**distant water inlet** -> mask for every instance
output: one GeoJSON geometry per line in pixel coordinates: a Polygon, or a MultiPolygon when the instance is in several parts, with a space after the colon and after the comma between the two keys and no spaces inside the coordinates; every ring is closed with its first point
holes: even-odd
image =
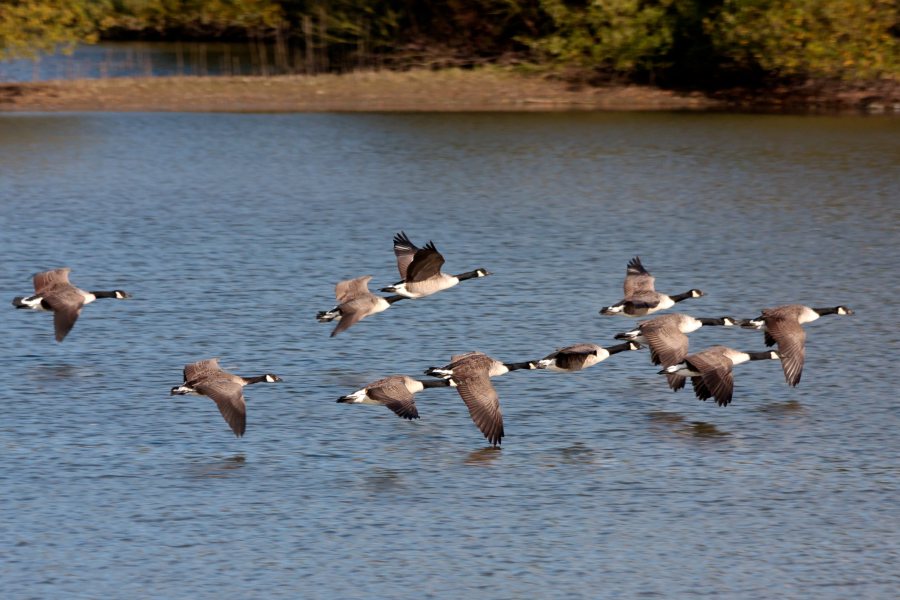
{"type": "Polygon", "coordinates": [[[310,74],[334,69],[341,70],[373,66],[372,58],[367,56],[362,48],[353,48],[344,53],[336,53],[331,49],[328,56],[314,44],[294,44],[277,40],[277,42],[225,42],[203,43],[167,42],[111,42],[94,45],[80,45],[69,55],[60,53],[31,60],[25,59],[0,61],[0,81],[17,82],[128,77],[229,76],[266,76],[290,74],[310,74]]]}

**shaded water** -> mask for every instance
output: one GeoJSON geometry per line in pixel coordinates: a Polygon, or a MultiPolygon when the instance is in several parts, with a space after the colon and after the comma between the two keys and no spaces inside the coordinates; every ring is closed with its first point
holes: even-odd
{"type": "MultiPolygon", "coordinates": [[[[897,355],[899,121],[889,119],[706,115],[98,115],[0,116],[0,298],[27,293],[33,271],[67,265],[82,288],[123,288],[135,295],[129,302],[100,301],[88,307],[64,344],[54,344],[49,316],[4,310],[3,418],[0,422],[0,582],[9,597],[330,598],[464,597],[479,593],[495,598],[702,597],[889,598],[898,590],[898,405],[889,361],[897,355]],[[799,388],[789,390],[775,361],[742,365],[737,369],[734,405],[723,409],[668,390],[644,351],[622,354],[577,375],[517,371],[496,380],[508,433],[500,450],[488,449],[454,390],[429,390],[419,395],[420,422],[404,422],[384,408],[335,404],[335,398],[387,373],[417,374],[459,352],[478,349],[507,361],[541,357],[558,346],[581,341],[608,343],[635,321],[597,315],[599,307],[619,299],[626,261],[639,253],[664,292],[700,287],[709,295],[682,305],[691,315],[754,317],[761,307],[787,302],[852,306],[855,317],[826,317],[808,326],[807,365],[799,388]],[[427,299],[403,302],[334,338],[313,313],[331,307],[336,280],[371,273],[374,288],[396,280],[390,237],[402,228],[419,244],[433,238],[453,273],[484,266],[495,274],[427,299]],[[285,382],[248,388],[248,435],[235,439],[208,398],[168,396],[185,363],[212,356],[239,374],[278,373],[285,382]]],[[[757,332],[708,328],[691,336],[693,349],[721,342],[742,349],[763,348],[757,332]]]]}
{"type": "MultiPolygon", "coordinates": [[[[274,44],[256,44],[233,42],[223,43],[151,42],[106,42],[94,45],[78,45],[71,54],[60,53],[43,56],[37,60],[23,59],[0,61],[0,81],[22,82],[67,79],[134,77],[212,76],[268,75],[306,72],[306,56],[297,48],[287,48],[280,52],[274,44]]],[[[358,62],[344,66],[359,66],[358,62]]]]}

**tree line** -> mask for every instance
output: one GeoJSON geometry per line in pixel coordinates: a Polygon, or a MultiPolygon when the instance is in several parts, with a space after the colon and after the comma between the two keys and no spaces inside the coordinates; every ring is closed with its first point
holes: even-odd
{"type": "Polygon", "coordinates": [[[214,40],[263,42],[304,48],[321,56],[330,70],[352,69],[354,55],[377,56],[386,67],[473,65],[493,63],[559,67],[596,77],[674,85],[721,85],[752,81],[761,83],[791,80],[821,79],[849,81],[897,80],[900,75],[900,2],[896,0],[467,0],[165,0],[0,0],[0,58],[28,57],[103,39],[214,40]]]}

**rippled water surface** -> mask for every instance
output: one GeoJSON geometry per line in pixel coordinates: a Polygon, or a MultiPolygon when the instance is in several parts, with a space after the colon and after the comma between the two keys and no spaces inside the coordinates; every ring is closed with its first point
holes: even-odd
{"type": "MultiPolygon", "coordinates": [[[[54,343],[50,315],[4,309],[0,435],[0,584],[9,598],[463,598],[725,597],[730,598],[894,598],[898,588],[898,412],[895,372],[898,344],[900,119],[701,115],[207,115],[73,114],[0,116],[0,298],[26,294],[34,271],[69,265],[74,283],[88,289],[125,289],[135,296],[128,302],[101,300],[88,307],[64,344],[54,343]],[[702,288],[708,295],[680,306],[694,316],[756,316],[760,308],[788,302],[852,306],[855,317],[826,317],[808,326],[807,363],[799,388],[787,388],[777,362],[738,366],[734,404],[724,409],[669,390],[644,351],[620,354],[582,373],[515,372],[496,380],[507,431],[501,450],[489,449],[453,389],[428,390],[417,396],[421,421],[405,422],[382,407],[337,405],[334,399],[386,374],[420,372],[475,348],[507,361],[539,358],[559,346],[584,341],[606,344],[635,321],[598,315],[598,308],[619,299],[626,261],[639,253],[663,292],[702,288]],[[452,273],[483,267],[495,273],[426,299],[403,302],[335,337],[313,315],[332,306],[335,281],[371,273],[373,289],[397,280],[390,238],[402,229],[419,244],[433,238],[452,273]],[[278,373],[284,383],[248,387],[248,435],[235,439],[208,398],[169,396],[185,363],[212,356],[238,374],[278,373]]],[[[747,350],[763,349],[760,333],[708,327],[692,335],[692,348],[721,343],[747,350]]]]}

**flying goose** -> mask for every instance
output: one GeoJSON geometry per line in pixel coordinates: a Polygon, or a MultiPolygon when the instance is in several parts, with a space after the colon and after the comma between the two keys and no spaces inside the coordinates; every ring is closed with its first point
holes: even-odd
{"type": "Polygon", "coordinates": [[[242,388],[247,385],[263,382],[271,383],[283,381],[280,377],[270,373],[254,377],[245,378],[225,371],[220,368],[217,357],[186,365],[183,373],[184,381],[182,385],[171,388],[170,395],[203,395],[212,399],[216,404],[223,417],[238,438],[244,435],[246,424],[246,405],[242,388]]]}
{"type": "Polygon", "coordinates": [[[602,308],[599,312],[604,315],[612,315],[619,314],[631,317],[645,316],[663,310],[670,308],[676,303],[689,298],[702,297],[705,293],[697,289],[692,289],[684,293],[670,296],[655,291],[654,284],[655,278],[642,266],[639,255],[635,257],[628,262],[624,286],[624,298],[615,304],[602,308]]]}
{"type": "Polygon", "coordinates": [[[345,330],[366,317],[386,310],[394,303],[405,298],[404,296],[396,295],[388,297],[382,297],[371,293],[368,289],[368,282],[372,279],[371,274],[353,279],[341,281],[335,287],[335,293],[338,304],[329,311],[319,312],[317,318],[319,322],[329,322],[333,320],[339,320],[338,324],[331,333],[332,337],[345,330]]]}
{"type": "Polygon", "coordinates": [[[535,363],[536,368],[545,369],[556,372],[575,372],[592,366],[607,359],[611,355],[624,351],[635,350],[641,348],[637,343],[628,342],[605,348],[591,343],[582,343],[568,346],[557,350],[535,363]]]}
{"type": "Polygon", "coordinates": [[[516,363],[503,363],[480,352],[470,352],[453,356],[450,363],[443,367],[437,368],[433,367],[426,370],[424,374],[450,379],[455,385],[460,396],[465,403],[473,421],[493,446],[499,445],[504,434],[502,415],[498,396],[490,381],[490,377],[502,375],[513,370],[534,368],[533,362],[516,363]]]}
{"type": "Polygon", "coordinates": [[[70,268],[61,268],[34,274],[33,279],[35,295],[28,297],[15,297],[11,303],[18,309],[43,310],[54,311],[55,340],[60,343],[72,329],[84,306],[99,298],[129,299],[131,295],[121,290],[105,291],[84,291],[69,283],[70,268]]]}
{"type": "Polygon", "coordinates": [[[418,298],[430,295],[457,285],[461,281],[474,278],[484,277],[491,274],[485,269],[481,268],[456,275],[450,275],[439,271],[445,261],[443,257],[430,240],[423,249],[415,246],[403,231],[394,236],[394,251],[401,280],[389,287],[381,288],[382,292],[395,293],[408,298],[418,298]]]}
{"type": "Polygon", "coordinates": [[[741,352],[725,346],[714,346],[696,353],[686,356],[682,362],[667,367],[658,373],[667,375],[674,374],[691,377],[692,384],[697,398],[704,401],[712,397],[719,406],[726,406],[731,402],[733,393],[733,367],[744,362],[760,360],[779,359],[778,353],[773,351],[751,352],[741,352]]]}
{"type": "MultiPolygon", "coordinates": [[[[732,317],[710,318],[697,318],[684,314],[674,313],[660,316],[639,323],[637,327],[629,331],[615,335],[615,339],[634,341],[649,347],[652,364],[667,367],[680,363],[687,356],[689,344],[687,335],[703,326],[723,326],[728,327],[736,325],[737,321],[732,317]]],[[[684,377],[676,374],[667,374],[668,385],[675,391],[683,388],[686,381],[684,377]]]]}
{"type": "Polygon", "coordinates": [[[413,395],[427,388],[444,387],[455,385],[451,379],[427,380],[417,380],[404,375],[392,375],[371,383],[351,394],[340,397],[336,402],[341,403],[382,405],[386,406],[400,417],[411,420],[419,418],[413,395]]]}
{"type": "Polygon", "coordinates": [[[762,310],[761,316],[740,322],[743,328],[763,330],[766,347],[777,344],[786,381],[791,386],[796,386],[800,380],[805,359],[805,332],[802,325],[816,320],[821,316],[830,314],[845,315],[853,315],[853,311],[845,306],[814,308],[798,304],[792,304],[762,310]]]}

